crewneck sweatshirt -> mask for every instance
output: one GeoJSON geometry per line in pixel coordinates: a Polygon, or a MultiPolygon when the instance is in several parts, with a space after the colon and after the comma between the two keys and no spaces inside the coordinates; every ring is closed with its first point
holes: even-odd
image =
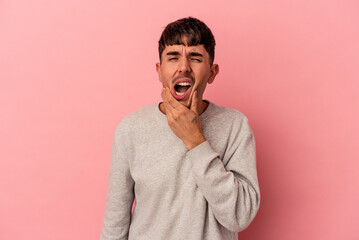
{"type": "Polygon", "coordinates": [[[237,110],[226,108],[207,101],[209,104],[205,111],[199,116],[206,141],[191,150],[174,134],[168,124],[166,116],[160,111],[158,103],[143,108],[124,117],[117,126],[114,133],[105,210],[101,235],[101,240],[232,240],[237,239],[237,233],[247,227],[256,215],[260,202],[260,195],[256,167],[255,139],[247,117],[237,110]],[[135,198],[135,207],[131,215],[131,208],[135,198]]]}

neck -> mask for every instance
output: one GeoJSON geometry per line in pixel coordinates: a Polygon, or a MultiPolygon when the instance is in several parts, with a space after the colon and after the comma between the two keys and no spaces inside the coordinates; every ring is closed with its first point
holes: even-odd
{"type": "Polygon", "coordinates": [[[207,109],[208,105],[208,103],[202,100],[201,99],[201,103],[199,107],[198,114],[200,115],[207,109]]]}

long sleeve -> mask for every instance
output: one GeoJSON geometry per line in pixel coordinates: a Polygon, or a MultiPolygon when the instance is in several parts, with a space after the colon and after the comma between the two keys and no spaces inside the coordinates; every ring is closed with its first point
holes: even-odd
{"type": "Polygon", "coordinates": [[[126,125],[122,122],[117,127],[114,134],[108,182],[105,211],[103,221],[103,225],[101,233],[101,240],[127,240],[131,218],[131,209],[134,199],[134,190],[133,192],[134,182],[130,173],[129,162],[131,147],[129,135],[126,125]]]}
{"type": "Polygon", "coordinates": [[[228,137],[228,144],[225,151],[226,163],[220,159],[219,153],[215,152],[208,141],[204,142],[187,153],[187,158],[191,161],[192,167],[192,173],[199,189],[207,201],[210,209],[219,223],[230,231],[238,232],[246,228],[254,218],[258,210],[260,202],[260,195],[257,177],[256,164],[255,139],[252,130],[249,125],[246,117],[236,126],[232,126],[231,136],[228,137]]]}

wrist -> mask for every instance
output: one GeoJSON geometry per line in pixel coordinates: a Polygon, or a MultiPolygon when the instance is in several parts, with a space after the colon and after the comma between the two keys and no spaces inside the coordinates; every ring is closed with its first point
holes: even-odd
{"type": "Polygon", "coordinates": [[[206,141],[206,140],[203,134],[202,133],[193,138],[189,141],[186,143],[184,144],[187,146],[188,150],[191,150],[196,147],[202,143],[206,141]]]}

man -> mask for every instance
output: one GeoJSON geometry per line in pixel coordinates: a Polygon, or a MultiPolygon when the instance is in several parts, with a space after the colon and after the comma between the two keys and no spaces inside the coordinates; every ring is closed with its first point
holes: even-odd
{"type": "Polygon", "coordinates": [[[115,130],[103,227],[100,239],[171,240],[189,239],[198,240],[222,240],[237,239],[237,233],[247,227],[256,215],[260,201],[260,196],[256,170],[255,139],[246,117],[239,111],[218,106],[207,100],[202,100],[206,85],[214,81],[219,69],[217,64],[213,64],[215,40],[209,28],[200,20],[193,18],[183,18],[167,25],[159,41],[159,49],[160,63],[155,64],[159,79],[163,85],[162,94],[163,102],[145,107],[123,118],[115,130]],[[131,209],[135,197],[136,203],[132,216],[131,209]]]}

